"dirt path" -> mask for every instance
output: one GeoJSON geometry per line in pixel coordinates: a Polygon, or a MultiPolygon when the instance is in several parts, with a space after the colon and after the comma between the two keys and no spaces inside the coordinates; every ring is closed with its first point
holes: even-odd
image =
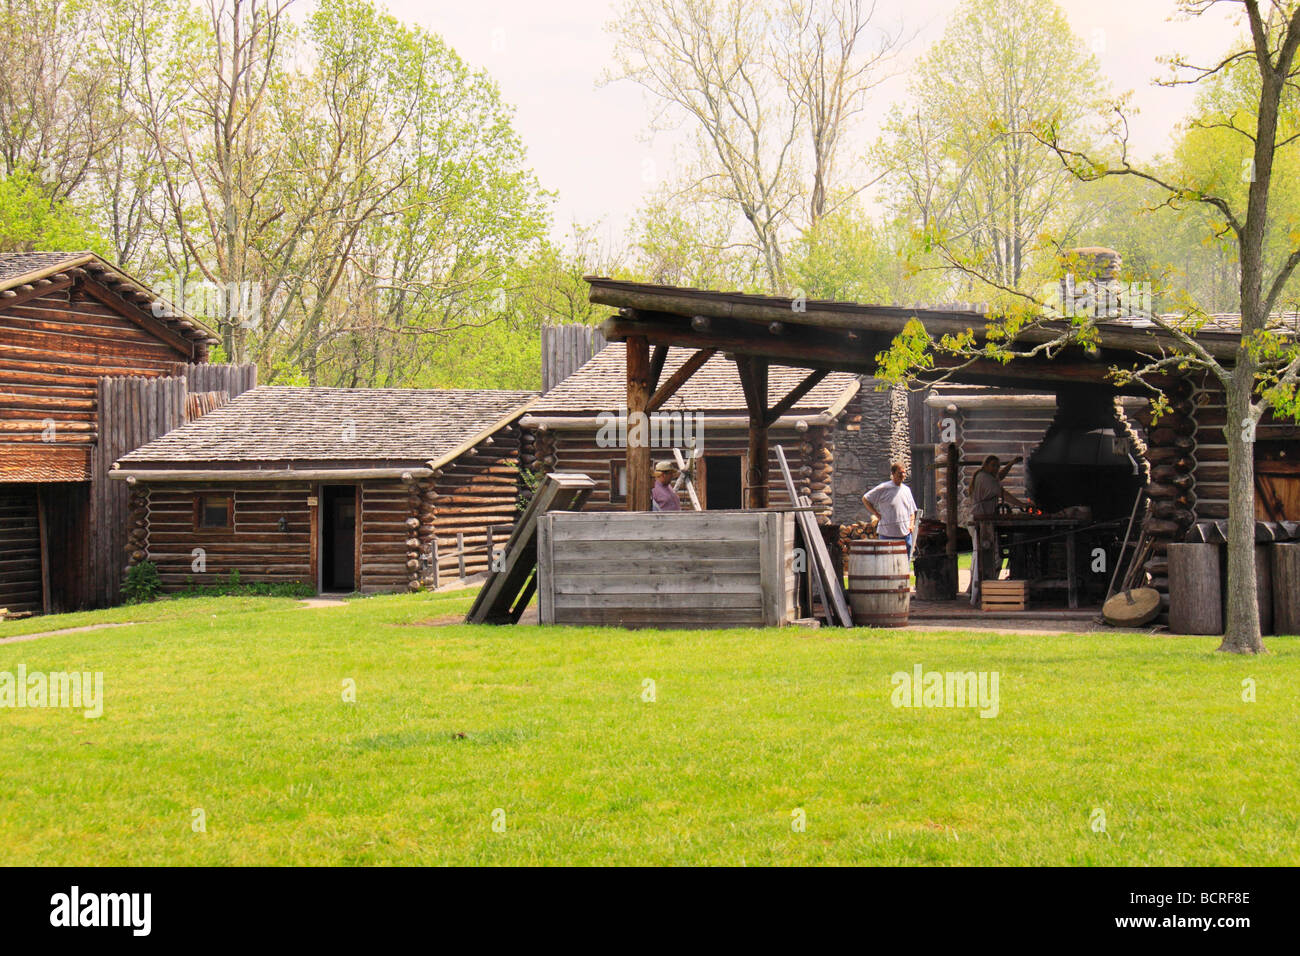
{"type": "Polygon", "coordinates": [[[131,626],[138,622],[111,622],[91,625],[18,635],[0,639],[0,645],[29,641],[41,638],[120,627],[131,626]]]}

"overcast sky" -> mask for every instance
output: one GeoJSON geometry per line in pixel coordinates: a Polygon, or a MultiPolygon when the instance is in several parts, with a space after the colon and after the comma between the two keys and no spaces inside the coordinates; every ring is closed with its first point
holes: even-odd
{"type": "MultiPolygon", "coordinates": [[[[610,63],[611,38],[604,28],[615,12],[613,0],[478,0],[474,3],[389,0],[388,7],[397,16],[439,33],[471,64],[489,71],[516,112],[516,124],[540,182],[559,196],[553,210],[557,235],[567,234],[569,223],[602,220],[610,234],[621,235],[645,193],[671,169],[674,153],[671,135],[647,141],[650,111],[644,91],[627,81],[601,87],[598,80],[610,63]]],[[[1170,21],[1177,7],[1173,0],[1059,0],[1077,34],[1092,46],[1115,91],[1133,90],[1133,105],[1141,111],[1131,139],[1134,151],[1144,156],[1166,148],[1170,132],[1191,106],[1192,89],[1153,88],[1151,78],[1168,73],[1156,60],[1175,51],[1205,61],[1221,52],[1231,36],[1232,22],[1226,14],[1170,21]]],[[[902,27],[914,37],[903,57],[913,59],[939,37],[956,4],[950,0],[878,0],[877,21],[902,27]]],[[[905,97],[905,74],[877,89],[859,134],[869,139],[890,104],[905,97]]]]}

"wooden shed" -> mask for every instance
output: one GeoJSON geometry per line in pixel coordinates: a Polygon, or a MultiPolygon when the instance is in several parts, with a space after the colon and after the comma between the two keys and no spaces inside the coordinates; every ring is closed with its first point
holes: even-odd
{"type": "Polygon", "coordinates": [[[205,365],[213,334],[199,322],[175,309],[139,281],[92,253],[37,252],[0,254],[0,607],[13,612],[55,611],[104,606],[117,601],[124,564],[126,490],[105,480],[108,466],[118,456],[186,420],[189,384],[198,369],[226,369],[221,387],[237,390],[253,372],[205,365]]]}
{"type": "MultiPolygon", "coordinates": [[[[1108,375],[1112,366],[1133,367],[1168,344],[1166,335],[1147,317],[1137,314],[1099,319],[1095,348],[1070,347],[1004,364],[993,360],[943,361],[921,378],[1054,396],[1052,420],[1026,463],[1036,502],[1048,515],[1008,515],[1007,527],[1058,524],[1050,533],[1072,545],[1085,525],[1115,528],[1106,569],[1129,564],[1141,580],[1168,596],[1168,544],[1188,540],[1222,540],[1227,510],[1227,448],[1223,433],[1227,418],[1222,389],[1204,377],[1167,372],[1161,383],[1172,404],[1172,414],[1153,422],[1145,389],[1136,382],[1117,383],[1108,375]],[[1127,550],[1120,542],[1136,506],[1135,525],[1127,550]]],[[[920,321],[933,337],[984,329],[988,318],[980,308],[916,308],[808,300],[665,286],[589,276],[591,302],[618,310],[601,325],[606,340],[626,346],[625,402],[632,412],[645,410],[659,380],[656,357],[671,349],[689,350],[693,357],[723,352],[733,359],[731,373],[746,393],[750,456],[767,452],[774,413],[786,411],[760,388],[776,366],[808,370],[803,382],[822,381],[833,372],[875,373],[876,358],[911,321],[920,321]]],[[[1256,428],[1256,539],[1262,542],[1285,540],[1300,532],[1300,426],[1268,416],[1256,428]]],[[[1230,364],[1240,343],[1236,316],[1215,316],[1206,321],[1197,336],[1201,348],[1230,364]]],[[[750,507],[767,507],[772,500],[765,475],[754,471],[747,494],[750,507]]],[[[628,475],[646,471],[650,449],[626,449],[628,475]]],[[[649,484],[629,485],[628,510],[648,509],[649,484]]],[[[1049,325],[1023,333],[1028,342],[1050,341],[1059,332],[1049,325]]],[[[968,468],[955,441],[935,451],[968,468]]],[[[949,511],[948,549],[955,549],[955,508],[949,511]]],[[[1110,576],[1096,572],[1103,595],[1110,576]]],[[[1067,573],[1072,601],[1078,581],[1067,573]]]]}
{"type": "Polygon", "coordinates": [[[519,492],[517,421],[537,395],[526,391],[282,387],[256,387],[203,417],[121,458],[112,474],[132,487],[130,523],[138,545],[130,560],[155,562],[167,590],[227,580],[233,571],[249,582],[303,582],[322,592],[419,590],[488,570],[492,546],[504,543],[516,517],[519,492]]]}
{"type": "MultiPolygon", "coordinates": [[[[522,421],[522,461],[537,472],[582,472],[596,480],[596,487],[584,508],[589,511],[627,511],[628,480],[625,443],[608,429],[626,409],[626,350],[622,342],[605,346],[595,356],[537,400],[522,421]]],[[[663,380],[664,398],[650,409],[660,426],[653,434],[652,459],[672,458],[674,446],[689,455],[685,442],[696,438],[701,455],[696,460],[694,482],[703,510],[742,509],[752,477],[747,434],[748,418],[746,399],[731,362],[715,351],[699,359],[690,349],[665,349],[657,378],[663,380]]],[[[832,372],[796,393],[808,374],[797,369],[773,365],[768,376],[769,407],[792,393],[795,398],[775,413],[769,426],[773,444],[784,446],[800,494],[809,496],[821,522],[830,521],[836,493],[836,433],[852,412],[851,405],[861,389],[859,376],[832,372]]],[[[762,471],[773,490],[772,505],[788,504],[774,447],[769,447],[762,471]]],[[[865,478],[855,474],[848,480],[853,494],[861,496],[865,478]]],[[[691,507],[685,492],[680,492],[684,507],[691,507]]]]}

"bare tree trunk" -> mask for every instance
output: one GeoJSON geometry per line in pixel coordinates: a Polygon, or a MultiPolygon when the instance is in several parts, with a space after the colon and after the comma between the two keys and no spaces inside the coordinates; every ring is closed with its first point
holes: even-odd
{"type": "Polygon", "coordinates": [[[1227,576],[1228,602],[1224,636],[1219,651],[1256,654],[1263,652],[1256,586],[1255,547],[1254,433],[1251,403],[1255,366],[1242,348],[1238,363],[1227,386],[1227,422],[1224,429],[1229,457],[1228,571],[1227,576]]]}

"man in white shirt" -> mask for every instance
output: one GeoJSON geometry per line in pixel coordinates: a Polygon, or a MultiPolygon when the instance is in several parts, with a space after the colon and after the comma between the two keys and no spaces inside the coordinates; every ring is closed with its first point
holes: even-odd
{"type": "Polygon", "coordinates": [[[878,537],[888,540],[902,540],[906,541],[909,561],[913,551],[916,517],[918,510],[910,489],[903,483],[906,476],[904,466],[898,461],[891,464],[891,479],[878,485],[863,495],[863,503],[876,520],[878,537]]]}

